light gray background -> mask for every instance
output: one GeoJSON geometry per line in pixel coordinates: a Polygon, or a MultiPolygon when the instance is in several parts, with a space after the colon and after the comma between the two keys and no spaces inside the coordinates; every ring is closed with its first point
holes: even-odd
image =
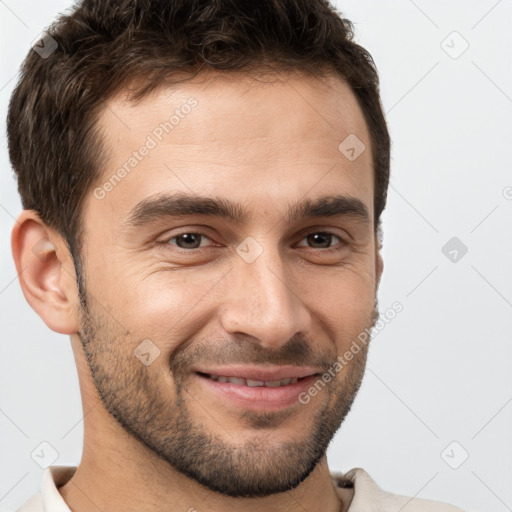
{"type": "MultiPolygon", "coordinates": [[[[384,274],[378,298],[382,312],[399,300],[405,309],[374,338],[365,379],[353,409],[328,451],[331,470],[345,471],[353,467],[364,467],[383,489],[403,494],[451,502],[469,510],[492,512],[512,511],[512,339],[512,177],[510,152],[512,144],[512,0],[453,1],[429,0],[340,0],[336,6],[355,23],[357,38],[373,54],[381,76],[383,101],[393,141],[392,174],[387,210],[384,215],[384,274]],[[443,254],[442,248],[454,235],[468,247],[468,253],[454,263],[443,254]],[[461,462],[465,449],[470,457],[457,469],[450,468],[461,462]],[[463,37],[470,46],[461,56],[463,37]]],[[[43,441],[49,442],[60,454],[55,464],[79,464],[83,431],[79,389],[69,338],[50,331],[24,300],[10,253],[10,230],[21,207],[6,150],[4,117],[20,64],[37,34],[70,4],[68,0],[36,1],[0,1],[1,68],[0,77],[1,148],[0,228],[1,234],[0,311],[1,316],[0,399],[1,464],[0,479],[0,511],[15,509],[40,488],[42,471],[30,454],[43,441]]]]}

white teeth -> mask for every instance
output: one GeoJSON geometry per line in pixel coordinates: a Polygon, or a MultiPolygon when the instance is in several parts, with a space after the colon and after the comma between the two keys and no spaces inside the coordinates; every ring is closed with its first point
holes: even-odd
{"type": "Polygon", "coordinates": [[[265,386],[268,387],[278,387],[282,385],[280,380],[276,380],[278,381],[269,381],[265,382],[265,386]]]}
{"type": "Polygon", "coordinates": [[[242,385],[246,384],[246,380],[243,378],[232,377],[228,377],[227,383],[228,382],[230,382],[236,384],[242,385]]]}
{"type": "Polygon", "coordinates": [[[208,377],[216,381],[224,383],[230,382],[239,385],[245,385],[251,387],[278,387],[296,383],[298,380],[298,378],[288,378],[280,380],[270,381],[263,381],[240,378],[236,377],[232,377],[212,375],[208,375],[208,377]]]}
{"type": "Polygon", "coordinates": [[[262,381],[251,380],[247,379],[246,382],[247,386],[254,387],[260,387],[264,386],[264,382],[262,381]]]}

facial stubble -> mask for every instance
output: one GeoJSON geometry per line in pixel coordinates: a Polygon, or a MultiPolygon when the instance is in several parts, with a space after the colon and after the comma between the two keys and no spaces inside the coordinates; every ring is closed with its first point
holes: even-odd
{"type": "MultiPolygon", "coordinates": [[[[336,354],[317,355],[303,337],[294,337],[272,354],[252,342],[238,342],[216,352],[206,343],[195,341],[175,350],[169,358],[169,372],[174,384],[174,392],[168,388],[155,368],[162,368],[157,365],[145,366],[132,352],[141,340],[130,339],[130,332],[120,332],[118,324],[98,308],[90,309],[91,300],[82,282],[81,291],[81,342],[94,384],[105,408],[126,432],[149,450],[150,454],[166,462],[174,469],[213,491],[230,497],[262,497],[291,490],[305,480],[323,457],[331,440],[347,415],[358,392],[364,374],[368,344],[342,369],[345,378],[331,380],[308,404],[300,405],[291,413],[287,410],[263,413],[246,411],[239,416],[243,442],[223,422],[222,414],[208,414],[208,403],[189,389],[192,364],[200,358],[210,361],[222,359],[230,363],[261,363],[313,365],[326,370],[333,367],[336,360],[336,354]],[[302,415],[304,419],[296,438],[285,442],[272,442],[272,434],[291,416],[302,415]],[[206,412],[213,427],[208,427],[194,414],[192,405],[206,412]]],[[[374,308],[365,328],[371,330],[378,318],[378,305],[375,299],[374,308]]]]}

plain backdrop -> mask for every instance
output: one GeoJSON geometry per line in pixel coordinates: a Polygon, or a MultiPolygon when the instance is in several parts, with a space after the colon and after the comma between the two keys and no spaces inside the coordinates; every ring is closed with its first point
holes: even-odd
{"type": "MultiPolygon", "coordinates": [[[[381,312],[399,300],[404,309],[374,337],[368,369],[354,407],[327,451],[331,470],[344,471],[363,466],[382,488],[398,493],[450,502],[472,511],[503,512],[512,510],[512,170],[511,159],[512,135],[512,0],[415,0],[340,0],[336,5],[343,14],[354,22],[357,40],[372,53],[381,76],[383,102],[393,141],[391,181],[387,208],[383,216],[385,269],[379,293],[381,312]]],[[[30,455],[46,441],[59,453],[54,464],[77,465],[80,459],[83,428],[78,382],[69,338],[50,331],[23,299],[10,251],[10,231],[21,207],[6,148],[4,119],[19,67],[36,35],[71,4],[66,0],[37,1],[0,0],[1,67],[0,72],[0,259],[1,356],[0,361],[0,511],[15,509],[40,488],[42,471],[30,455]]]]}

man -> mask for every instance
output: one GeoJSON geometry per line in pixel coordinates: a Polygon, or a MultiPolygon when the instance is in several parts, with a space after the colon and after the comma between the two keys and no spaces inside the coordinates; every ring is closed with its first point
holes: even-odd
{"type": "Polygon", "coordinates": [[[380,216],[385,206],[389,174],[389,137],[380,102],[377,75],[369,53],[352,41],[352,27],[323,0],[301,0],[245,2],[186,0],[84,0],[53,25],[26,59],[20,81],[12,97],[8,121],[9,150],[24,208],[12,232],[13,253],[25,298],[52,330],[70,336],[76,361],[84,410],[84,447],[79,467],[53,466],[44,470],[42,491],[22,506],[21,511],[324,511],[456,511],[455,506],[383,492],[362,468],[342,474],[329,473],[325,450],[350,409],[364,374],[368,342],[363,336],[378,320],[376,293],[384,266],[380,252],[380,216]]]}

